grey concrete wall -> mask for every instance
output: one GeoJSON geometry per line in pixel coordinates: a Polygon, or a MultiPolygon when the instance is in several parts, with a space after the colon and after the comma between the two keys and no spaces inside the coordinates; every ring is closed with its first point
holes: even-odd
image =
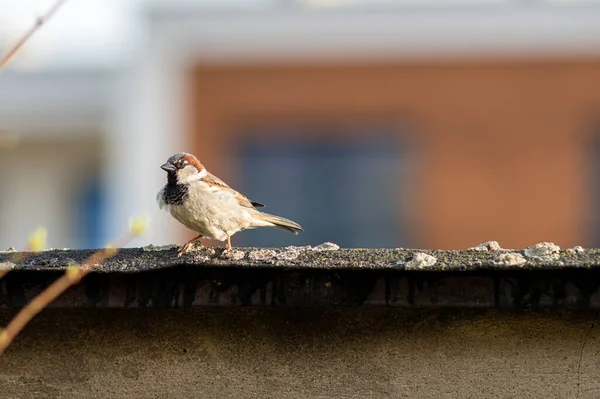
{"type": "MultiPolygon", "coordinates": [[[[600,328],[593,328],[595,314],[590,312],[551,312],[445,311],[381,308],[204,308],[185,310],[70,310],[48,309],[32,322],[0,359],[0,398],[11,398],[385,398],[600,398],[600,328]]],[[[0,322],[4,325],[13,312],[0,312],[0,322]]]]}

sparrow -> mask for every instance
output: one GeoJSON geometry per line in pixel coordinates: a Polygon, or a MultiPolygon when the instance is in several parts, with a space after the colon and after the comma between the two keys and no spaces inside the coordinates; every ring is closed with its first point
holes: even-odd
{"type": "Polygon", "coordinates": [[[181,152],[170,157],[161,167],[167,174],[167,184],[162,187],[156,196],[159,208],[168,210],[173,217],[188,228],[199,234],[188,242],[178,251],[178,257],[189,251],[191,246],[197,243],[201,244],[200,239],[205,238],[223,241],[227,240],[226,252],[231,250],[231,236],[239,231],[261,227],[277,227],[297,235],[299,231],[305,231],[298,223],[282,217],[261,212],[257,208],[265,206],[260,203],[252,201],[232,188],[208,171],[195,156],[189,153],[181,152]]]}

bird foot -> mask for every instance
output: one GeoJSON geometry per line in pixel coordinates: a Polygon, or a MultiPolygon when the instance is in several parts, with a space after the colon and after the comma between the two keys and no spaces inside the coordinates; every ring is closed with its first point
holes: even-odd
{"type": "Polygon", "coordinates": [[[190,251],[191,248],[197,245],[201,246],[202,248],[202,244],[198,241],[191,241],[189,242],[188,242],[178,251],[177,256],[180,257],[190,251]]]}

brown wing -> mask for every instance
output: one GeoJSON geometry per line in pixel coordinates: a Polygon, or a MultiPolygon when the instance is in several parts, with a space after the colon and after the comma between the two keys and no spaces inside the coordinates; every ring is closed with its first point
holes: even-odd
{"type": "Polygon", "coordinates": [[[264,207],[264,205],[260,203],[251,201],[246,197],[240,193],[230,187],[224,182],[209,172],[207,172],[207,175],[200,180],[213,187],[217,187],[229,191],[234,194],[240,205],[250,208],[257,207],[264,207]]]}

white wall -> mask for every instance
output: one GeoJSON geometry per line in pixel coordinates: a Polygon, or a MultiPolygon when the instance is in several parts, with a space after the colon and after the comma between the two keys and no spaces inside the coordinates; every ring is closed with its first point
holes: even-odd
{"type": "Polygon", "coordinates": [[[0,249],[11,247],[22,249],[26,248],[28,236],[40,225],[48,230],[48,246],[52,248],[79,247],[81,242],[77,226],[76,200],[85,181],[100,170],[102,155],[97,149],[102,147],[98,139],[87,139],[73,140],[26,140],[18,142],[16,147],[6,148],[0,146],[0,249]]]}

